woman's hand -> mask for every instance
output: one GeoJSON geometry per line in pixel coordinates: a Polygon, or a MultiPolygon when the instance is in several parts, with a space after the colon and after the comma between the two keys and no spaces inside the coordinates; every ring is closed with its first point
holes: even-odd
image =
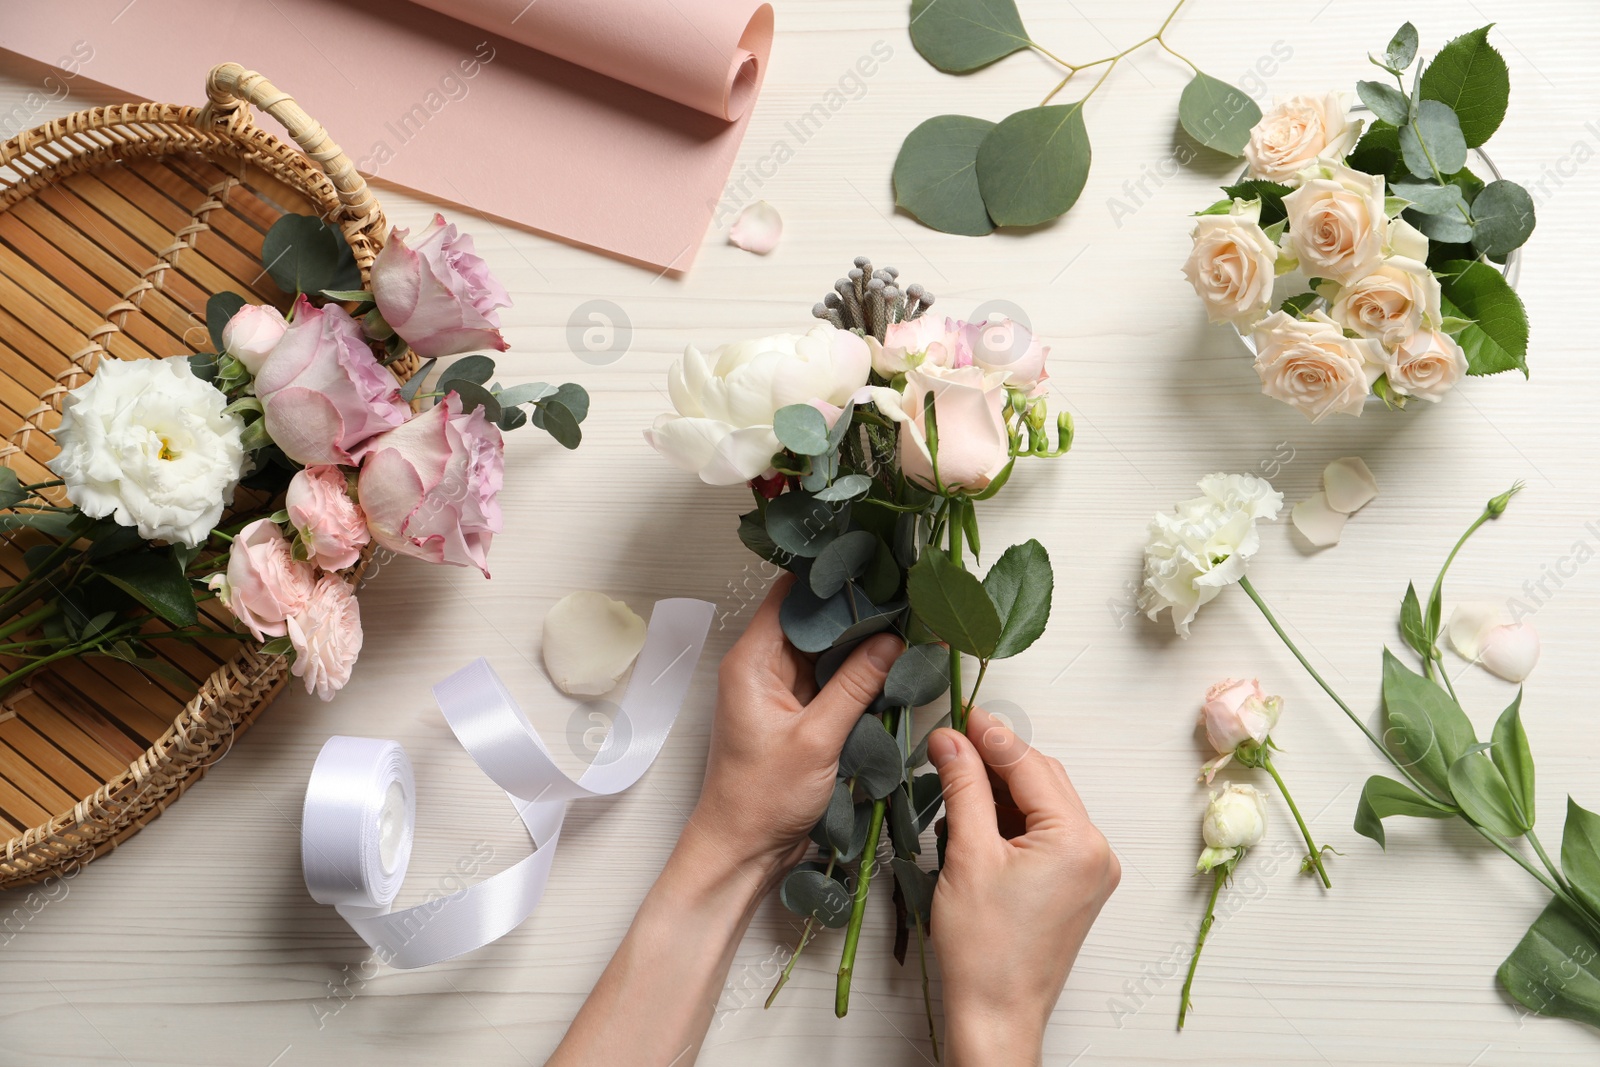
{"type": "Polygon", "coordinates": [[[927,753],[940,774],[947,814],[948,845],[933,904],[932,935],[942,970],[949,1064],[953,1067],[1010,1067],[1039,1064],[1044,1030],[1077,953],[1097,915],[1120,880],[1120,867],[1105,838],[1092,824],[1061,763],[1034,750],[982,709],[973,709],[966,736],[945,728],[931,736],[927,753]]]}
{"type": "Polygon", "coordinates": [[[786,574],[773,584],[752,623],[721,663],[714,726],[702,794],[683,836],[704,837],[736,862],[753,867],[765,879],[803,859],[806,836],[824,812],[833,790],[841,748],[854,725],[879,693],[889,669],[905,646],[898,637],[884,633],[864,641],[818,692],[811,658],[793,648],[783,636],[778,610],[794,579],[786,574]]]}

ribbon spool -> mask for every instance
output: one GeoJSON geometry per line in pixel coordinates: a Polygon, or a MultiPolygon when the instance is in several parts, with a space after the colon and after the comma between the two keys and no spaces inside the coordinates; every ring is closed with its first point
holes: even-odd
{"type": "Polygon", "coordinates": [[[333,736],[322,746],[308,783],[302,821],[302,862],[308,892],[317,902],[332,905],[383,961],[401,970],[425,966],[469,952],[498,939],[532,915],[542,896],[569,801],[614,794],[632,786],[656,759],[676,719],[700,655],[714,610],[712,604],[687,598],[658,601],[616,722],[594,762],[575,782],[555,765],[545,744],[486,660],[477,660],[434,686],[435,697],[454,734],[485,774],[506,792],[536,844],[533,852],[518,863],[468,888],[410,908],[392,911],[409,862],[415,823],[415,785],[411,765],[401,745],[390,740],[333,736]]]}

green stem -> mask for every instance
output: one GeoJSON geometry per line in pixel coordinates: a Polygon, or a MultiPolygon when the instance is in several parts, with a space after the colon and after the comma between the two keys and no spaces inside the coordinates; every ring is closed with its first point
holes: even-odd
{"type": "MultiPolygon", "coordinates": [[[[782,988],[786,985],[801,954],[815,932],[817,923],[814,917],[808,917],[796,948],[764,1004],[764,1009],[770,1009],[782,988]]],[[[831,878],[838,857],[835,851],[830,856],[824,875],[831,878]]]]}
{"type": "MultiPolygon", "coordinates": [[[[56,568],[74,549],[75,539],[61,543],[35,567],[17,583],[0,595],[0,608],[14,600],[23,592],[35,589],[43,578],[56,568]]],[[[33,600],[31,596],[19,602],[24,604],[33,600]]]]}
{"type": "Polygon", "coordinates": [[[14,633],[26,630],[58,613],[60,609],[59,602],[53,601],[29,614],[13,620],[0,627],[0,637],[7,637],[14,633]]]}
{"type": "Polygon", "coordinates": [[[884,799],[874,801],[868,827],[866,840],[857,877],[857,884],[836,981],[835,1013],[838,1018],[847,1015],[853,970],[863,922],[865,905],[876,864],[876,851],[881,834],[886,806],[884,799]]]}
{"type": "Polygon", "coordinates": [[[1530,826],[1525,835],[1538,856],[1555,881],[1567,889],[1568,883],[1561,869],[1554,863],[1546,852],[1534,830],[1530,826]]]}
{"type": "Polygon", "coordinates": [[[1220,867],[1213,871],[1214,882],[1209,898],[1206,914],[1200,924],[1194,949],[1184,984],[1182,988],[1177,1028],[1182,1031],[1190,1004],[1190,994],[1202,949],[1215,919],[1215,908],[1220,890],[1228,875],[1224,868],[1220,867]]]}
{"type": "Polygon", "coordinates": [[[936,1063],[940,1060],[940,1056],[935,1019],[932,1006],[930,984],[927,966],[926,943],[920,911],[914,914],[915,926],[918,942],[922,989],[929,1034],[934,1059],[936,1063]]]}
{"type": "Polygon", "coordinates": [[[1307,826],[1283,779],[1272,762],[1270,755],[1263,750],[1263,765],[1277,785],[1298,826],[1302,836],[1308,848],[1311,862],[1326,888],[1331,888],[1331,881],[1325,869],[1321,851],[1315,843],[1307,826]]]}
{"type": "MultiPolygon", "coordinates": [[[[961,672],[962,666],[961,653],[952,647],[949,651],[950,696],[952,727],[959,732],[965,733],[967,716],[962,690],[961,672]]],[[[964,569],[963,554],[963,527],[959,510],[962,505],[957,499],[953,498],[948,501],[949,554],[951,560],[958,569],[964,569]]]]}

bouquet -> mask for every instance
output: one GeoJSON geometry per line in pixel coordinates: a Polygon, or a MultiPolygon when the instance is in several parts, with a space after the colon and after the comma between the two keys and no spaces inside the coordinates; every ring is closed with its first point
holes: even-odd
{"type": "MultiPolygon", "coordinates": [[[[1377,774],[1366,780],[1354,813],[1354,830],[1386,848],[1385,818],[1460,819],[1488,845],[1514,861],[1550,895],[1547,905],[1496,973],[1505,990],[1532,1013],[1572,1018],[1600,1028],[1600,815],[1568,797],[1558,863],[1536,834],[1535,763],[1523,718],[1522,691],[1500,712],[1484,741],[1457,697],[1441,646],[1446,637],[1459,653],[1512,681],[1523,681],[1538,658],[1538,634],[1514,613],[1505,622],[1471,604],[1459,604],[1445,622],[1444,587],[1450,565],[1476,531],[1505,514],[1521,483],[1489,500],[1447,554],[1425,601],[1410,584],[1399,603],[1397,634],[1417,666],[1385,647],[1381,667],[1382,712],[1377,730],[1367,724],[1309,662],[1252,583],[1245,567],[1259,545],[1256,522],[1276,517],[1282,497],[1260,478],[1213,475],[1206,482],[1233,487],[1231,494],[1212,493],[1206,507],[1180,505],[1177,516],[1157,516],[1146,551],[1141,607],[1152,617],[1169,609],[1178,632],[1185,635],[1199,608],[1231,584],[1239,585],[1308,674],[1392,766],[1396,778],[1377,774]]],[[[1303,868],[1328,881],[1322,858],[1273,764],[1271,736],[1283,703],[1254,684],[1229,681],[1210,691],[1203,717],[1212,744],[1245,767],[1264,767],[1283,794],[1310,851],[1303,868]]],[[[1212,921],[1218,890],[1265,832],[1265,800],[1251,784],[1229,783],[1211,797],[1201,829],[1206,844],[1198,868],[1216,878],[1181,998],[1178,1026],[1183,1025],[1199,955],[1212,921]]]]}
{"type": "Polygon", "coordinates": [[[465,235],[439,217],[416,237],[397,227],[371,267],[371,291],[359,290],[360,272],[340,230],[313,216],[284,215],[262,241],[263,268],[294,301],[286,313],[227,292],[211,295],[205,311],[213,352],[164,359],[102,360],[94,376],[64,397],[51,480],[23,485],[11,469],[0,470],[0,529],[43,536],[26,552],[27,573],[0,594],[0,695],[47,665],[84,656],[114,656],[185,686],[190,681],[157,652],[158,642],[253,638],[267,655],[286,655],[309,691],[327,700],[347,682],[363,639],[353,573],[371,542],[393,553],[484,570],[492,536],[501,529],[502,432],[532,420],[569,448],[577,446],[588,397],[577,386],[490,385],[495,363],[483,354],[454,361],[427,392],[424,382],[437,358],[485,349],[506,350],[496,311],[510,300],[465,235]],[[403,385],[390,366],[410,350],[429,361],[403,385]]]}
{"type": "Polygon", "coordinates": [[[1506,112],[1510,80],[1504,60],[1487,41],[1489,26],[1456,38],[1405,81],[1419,48],[1417,30],[1406,22],[1374,62],[1395,82],[1360,81],[1356,92],[1375,118],[1365,134],[1340,93],[1290,98],[1265,114],[1250,132],[1245,177],[1222,190],[1227,196],[1199,213],[1185,271],[1212,322],[1229,322],[1250,339],[1263,392],[1318,420],[1332,413],[1360,416],[1370,394],[1397,408],[1414,399],[1437,402],[1466,375],[1489,375],[1516,369],[1525,374],[1529,321],[1503,269],[1535,229],[1534,204],[1521,185],[1497,178],[1488,182],[1468,168],[1469,152],[1487,142],[1506,112]]]}
{"type": "MultiPolygon", "coordinates": [[[[795,958],[820,927],[846,929],[836,988],[835,1013],[845,1015],[866,900],[877,876],[880,840],[888,833],[897,910],[896,956],[902,961],[912,932],[923,954],[936,871],[922,868],[920,834],[933,823],[942,803],[937,773],[913,773],[926,763],[926,741],[912,741],[912,710],[948,695],[949,711],[939,722],[962,730],[990,663],[1025,651],[1046,628],[1054,580],[1046,551],[1035,539],[1005,549],[981,579],[966,567],[983,553],[976,505],[1001,491],[1019,460],[1060,456],[1071,446],[1072,422],[1062,413],[1051,438],[1045,386],[1047,349],[1019,322],[1001,319],[970,323],[928,314],[934,298],[918,285],[901,286],[894,269],[875,270],[864,256],[813,311],[822,322],[803,335],[786,334],[722,347],[708,357],[691,346],[669,376],[675,412],[660,416],[645,437],[664,455],[712,485],[749,484],[754,506],[740,518],[739,537],[752,552],[797,576],[779,616],[786,636],[801,651],[814,654],[817,683],[822,686],[860,640],[891,628],[908,642],[877,701],[856,725],[841,754],[833,800],[812,834],[820,852],[782,882],[781,902],[807,922],[795,958]],[[963,656],[977,659],[977,677],[969,690],[962,685],[963,656]]],[[[774,997],[795,965],[792,958],[773,992],[774,997]]]]}

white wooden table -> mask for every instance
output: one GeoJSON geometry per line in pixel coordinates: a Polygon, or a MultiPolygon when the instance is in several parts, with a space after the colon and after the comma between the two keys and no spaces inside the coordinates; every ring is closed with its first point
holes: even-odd
{"type": "MultiPolygon", "coordinates": [[[[903,0],[781,0],[771,71],[734,177],[788,146],[793,156],[749,190],[784,213],[785,240],[758,260],[711,234],[687,278],[668,277],[455,212],[513,294],[506,378],[581,381],[595,399],[581,450],[569,455],[534,431],[512,435],[494,579],[405,561],[386,568],[361,595],[368,643],[354,680],[332,706],[287,693],[177,807],[47,899],[22,891],[0,896],[0,1055],[5,1064],[540,1064],[619,940],[695,799],[706,749],[716,661],[749,618],[751,558],[734,536],[743,490],[708,490],[651,453],[639,432],[667,404],[663,375],[682,348],[809,326],[809,307],[862,252],[927,285],[952,315],[994,298],[1016,302],[1054,347],[1053,384],[1078,421],[1078,445],[1065,461],[1027,466],[987,514],[986,544],[1040,537],[1057,563],[1056,612],[1044,639],[993,677],[988,698],[1008,701],[1040,747],[1061,757],[1123,861],[1124,880],[1083,950],[1046,1038],[1048,1064],[1425,1064],[1449,1067],[1594,1063],[1600,1036],[1574,1023],[1522,1017],[1492,974],[1545,901],[1544,891],[1461,826],[1394,822],[1387,855],[1349,829],[1358,791],[1382,761],[1306,678],[1236,589],[1206,609],[1187,643],[1129,613],[1146,521],[1214,469],[1268,473],[1293,502],[1313,492],[1329,459],[1363,455],[1383,489],[1332,551],[1307,555],[1285,524],[1269,529],[1253,573],[1329,677],[1364,713],[1376,708],[1379,654],[1408,578],[1423,582],[1485,499],[1522,477],[1529,489],[1457,562],[1452,594],[1519,597],[1577,549],[1600,550],[1594,261],[1600,14],[1582,0],[1242,5],[1193,0],[1170,39],[1209,71],[1236,83],[1261,60],[1266,94],[1350,87],[1404,16],[1418,24],[1427,50],[1490,20],[1513,73],[1512,111],[1490,148],[1503,169],[1536,192],[1540,215],[1521,284],[1533,321],[1532,379],[1473,380],[1439,407],[1317,425],[1264,398],[1235,339],[1205,323],[1180,271],[1189,214],[1230,169],[1210,159],[1172,171],[1182,65],[1152,49],[1133,56],[1087,108],[1095,165],[1080,204],[1053,227],[974,240],[937,234],[894,212],[888,173],[904,132],[945,110],[997,118],[1038,101],[1055,81],[1045,61],[1022,54],[965,79],[938,74],[910,48],[903,0]],[[576,588],[602,589],[641,610],[665,595],[716,599],[720,620],[679,725],[647,779],[624,797],[574,807],[543,908],[511,936],[462,960],[412,973],[378,967],[333,911],[307,899],[299,872],[299,803],[314,753],[333,732],[398,738],[419,769],[420,836],[401,903],[414,903],[511,863],[529,849],[508,805],[454,743],[429,696],[429,684],[479,653],[489,655],[559,751],[574,708],[541,675],[540,620],[553,600],[576,588]],[[1205,685],[1228,674],[1257,676],[1287,699],[1281,763],[1318,835],[1337,846],[1331,894],[1298,875],[1293,825],[1279,817],[1225,902],[1203,963],[1190,1029],[1174,1033],[1178,988],[1207,886],[1192,876],[1201,804],[1194,713],[1205,685]],[[569,318],[594,299],[612,301],[632,325],[625,353],[606,364],[569,347],[569,318]],[[893,56],[808,138],[790,128],[880,41],[893,56]]],[[[777,1008],[761,1011],[772,961],[793,945],[799,924],[770,901],[750,928],[700,1063],[922,1064],[928,1055],[917,976],[888,957],[888,896],[873,900],[849,1018],[832,1018],[833,934],[812,945],[777,1008]]],[[[1593,681],[1600,566],[1547,583],[1535,618],[1546,645],[1523,707],[1537,759],[1546,839],[1553,844],[1567,789],[1595,807],[1600,736],[1593,681]]],[[[1037,38],[1071,59],[1105,55],[1153,30],[1166,0],[1023,2],[1037,38]]],[[[46,69],[9,56],[0,67],[0,117],[38,88],[46,69]]],[[[1461,684],[1482,733],[1512,690],[1472,669],[1461,684]]],[[[118,97],[78,82],[31,121],[118,97]]],[[[386,190],[390,218],[411,226],[433,209],[421,199],[386,190]]]]}

